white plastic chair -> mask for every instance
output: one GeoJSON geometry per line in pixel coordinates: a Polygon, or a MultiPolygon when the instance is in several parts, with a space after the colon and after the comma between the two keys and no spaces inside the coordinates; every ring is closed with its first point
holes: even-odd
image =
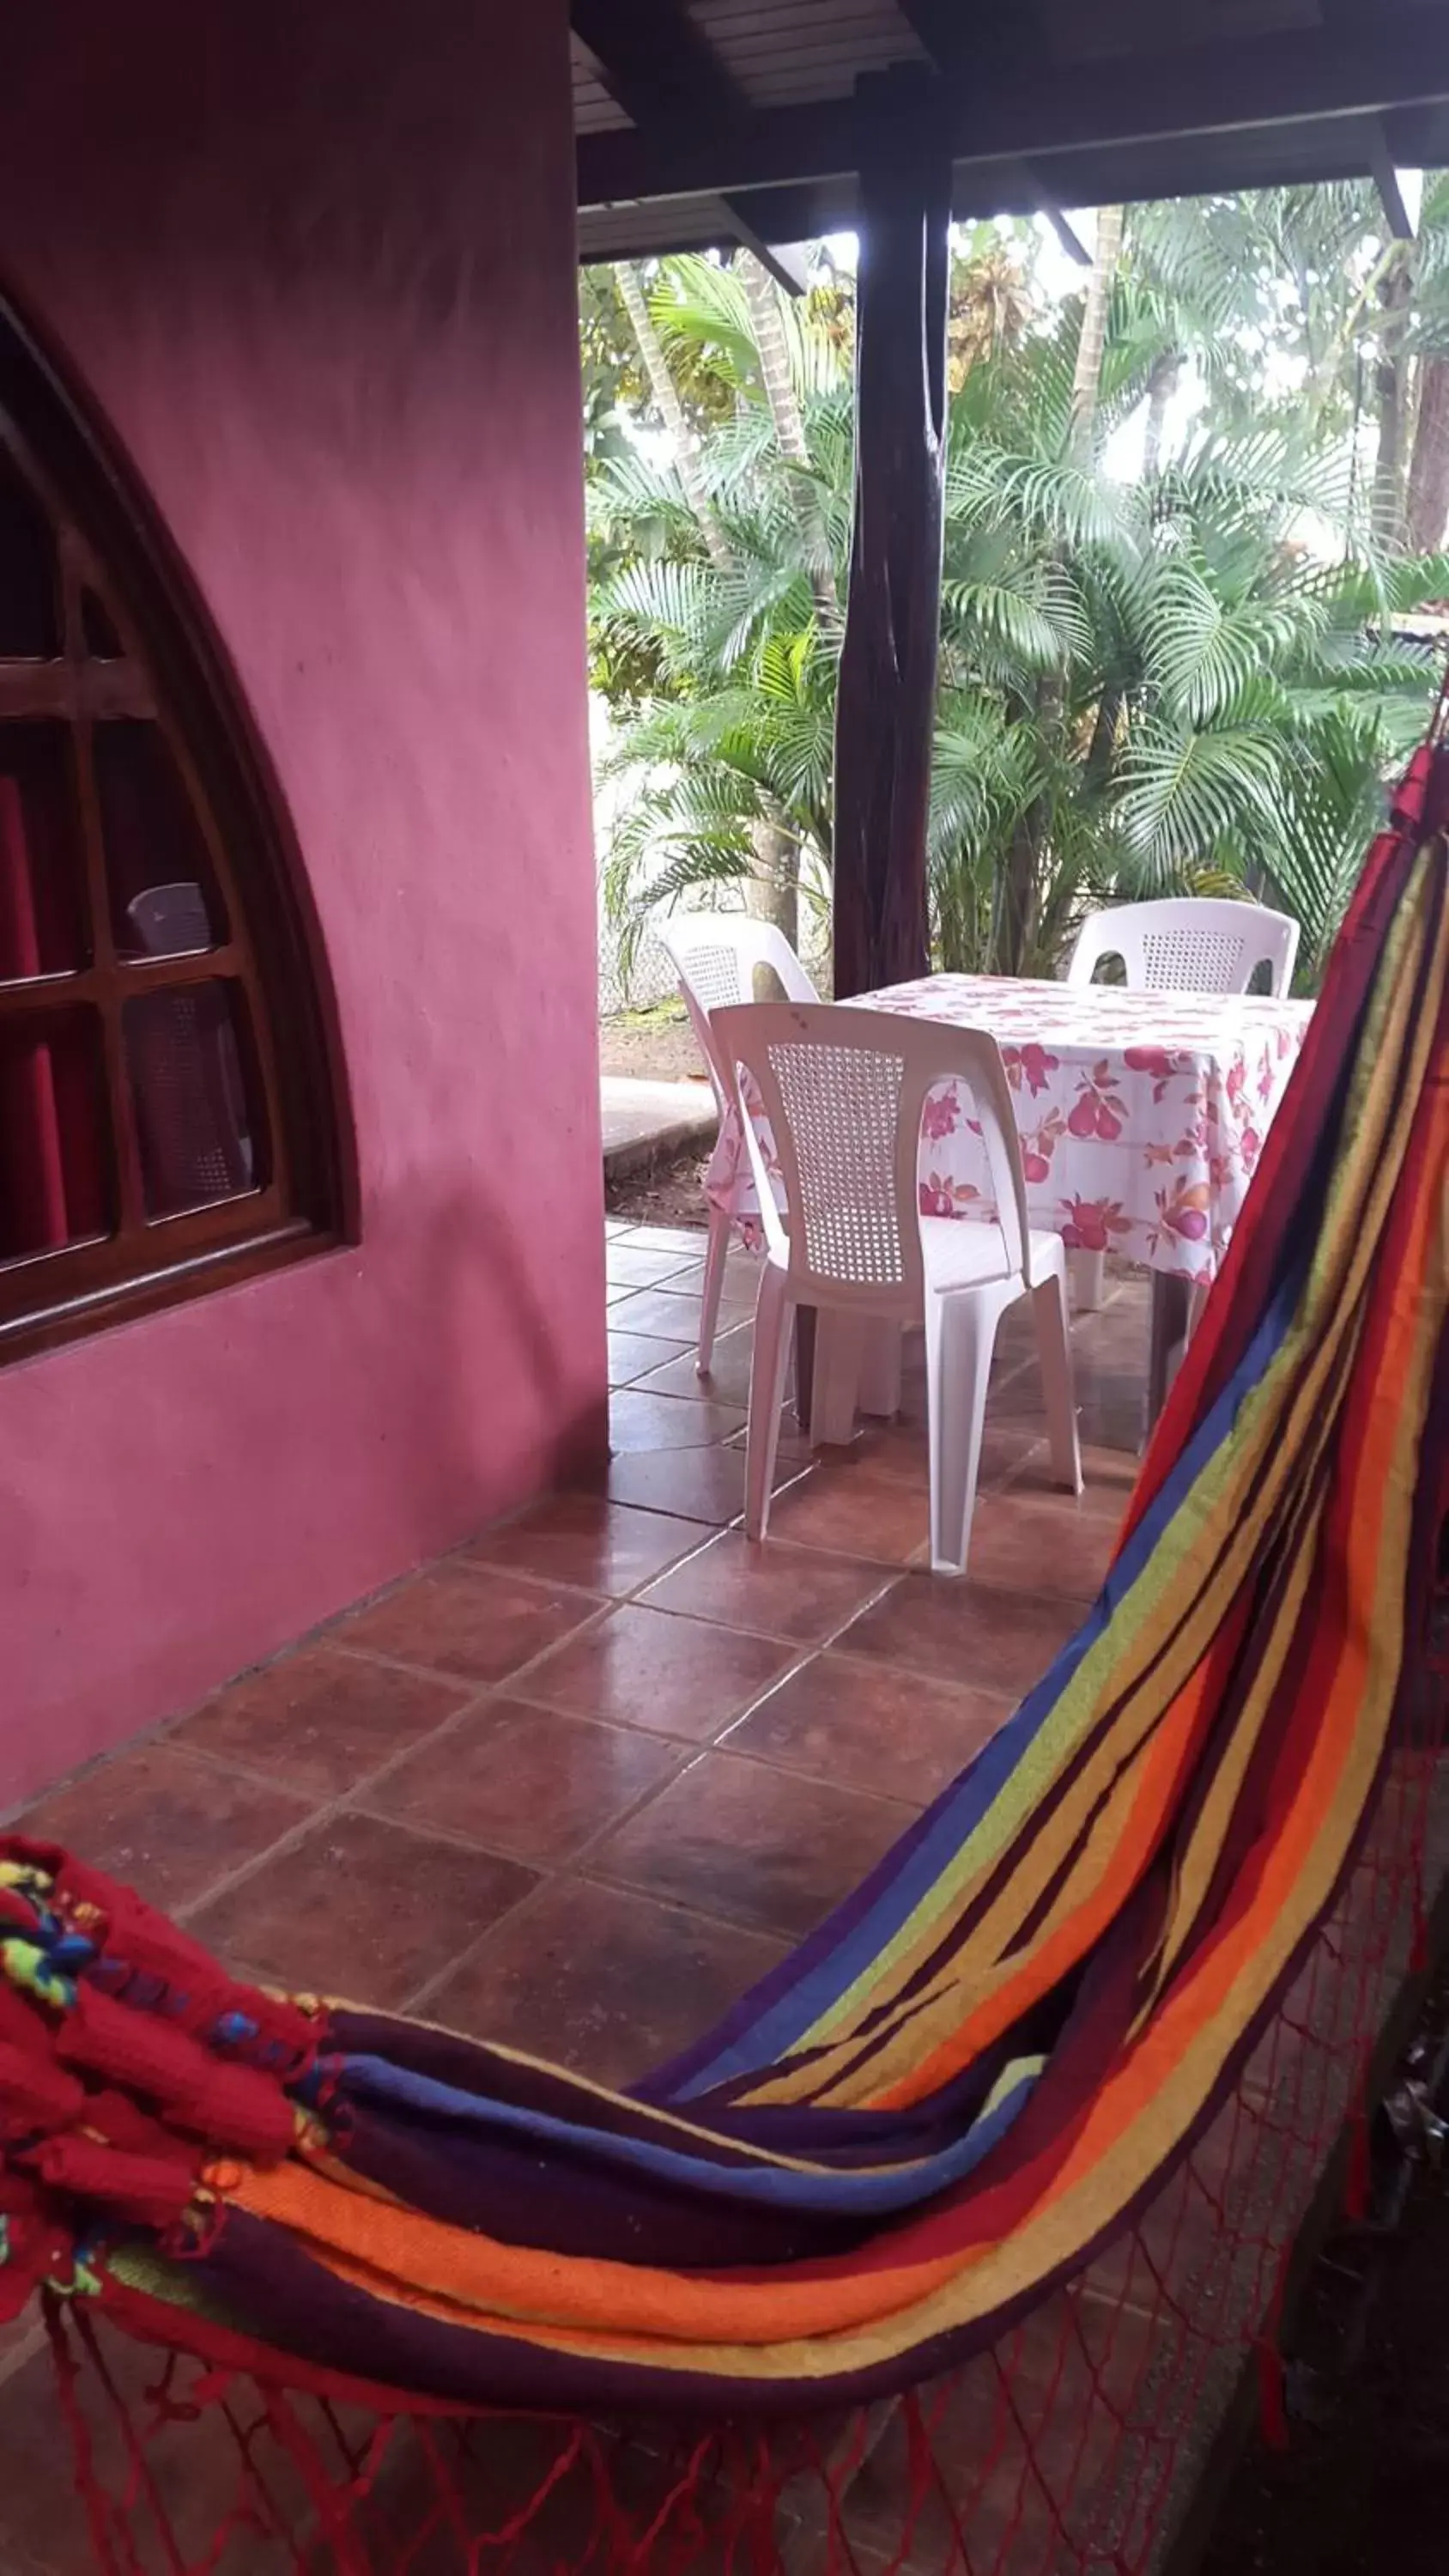
{"type": "Polygon", "coordinates": [[[1082,925],[1067,971],[1068,984],[1090,984],[1096,964],[1106,956],[1122,957],[1128,989],[1246,993],[1257,965],[1267,962],[1273,995],[1285,994],[1291,985],[1300,936],[1299,924],[1290,917],[1255,904],[1227,899],[1178,898],[1117,906],[1090,914],[1082,925]]]}
{"type": "Polygon", "coordinates": [[[993,1347],[1000,1315],[1025,1294],[1033,1297],[1055,1477],[1069,1491],[1081,1491],[1081,1471],[1067,1326],[1065,1249],[1060,1235],[1029,1229],[1020,1152],[1001,1054],[991,1035],[842,1005],[752,1004],[716,1011],[711,1032],[740,1097],[740,1067],[758,1088],[777,1148],[787,1207],[781,1221],[751,1122],[745,1128],[760,1190],[766,1245],[757,1309],[748,1420],[745,1533],[755,1540],[766,1534],[794,1309],[809,1305],[819,1316],[811,1419],[812,1441],[846,1440],[852,1433],[858,1380],[870,1325],[925,1325],[928,1389],[931,1561],[936,1573],[965,1572],[993,1347]],[[966,1086],[980,1125],[997,1209],[996,1223],[920,1216],[918,1160],[926,1094],[949,1079],[966,1086]]]}
{"type": "MultiPolygon", "coordinates": [[[[773,969],[790,1001],[815,1003],[816,989],[780,928],[746,915],[691,914],[655,923],[655,934],[675,968],[683,998],[708,1071],[722,1122],[734,1102],[734,1082],[718,1055],[711,1025],[712,1011],[752,1001],[756,969],[773,969]]],[[[696,1372],[707,1376],[715,1338],[732,1222],[721,1210],[710,1207],[696,1372]]]]}

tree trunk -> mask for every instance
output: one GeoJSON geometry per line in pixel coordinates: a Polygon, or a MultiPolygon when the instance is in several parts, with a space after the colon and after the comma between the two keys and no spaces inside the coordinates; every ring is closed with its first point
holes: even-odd
{"type": "Polygon", "coordinates": [[[1035,807],[1019,819],[1007,850],[996,931],[994,971],[1007,975],[1023,974],[1035,927],[1037,896],[1035,823],[1038,815],[1035,807]]]}
{"type": "Polygon", "coordinates": [[[1402,552],[1406,535],[1405,496],[1407,373],[1406,343],[1414,282],[1406,248],[1388,268],[1380,285],[1379,298],[1383,314],[1379,356],[1375,376],[1378,437],[1372,504],[1373,533],[1379,545],[1390,552],[1402,552]]]}
{"type": "Polygon", "coordinates": [[[1083,462],[1091,455],[1098,405],[1112,289],[1121,252],[1124,223],[1124,207],[1107,206],[1098,210],[1094,258],[1089,278],[1074,373],[1071,416],[1073,450],[1083,462]]]}
{"type": "Polygon", "coordinates": [[[1094,790],[1104,789],[1110,776],[1122,711],[1122,698],[1120,690],[1107,689],[1099,700],[1091,739],[1084,766],[1085,782],[1094,790]]]}
{"type": "MultiPolygon", "coordinates": [[[[795,465],[809,469],[809,455],[802,414],[796,394],[776,284],[751,251],[742,251],[735,264],[742,283],[759,358],[765,393],[781,454],[795,465]]],[[[796,488],[810,564],[810,583],[818,624],[823,629],[839,629],[839,605],[824,518],[814,484],[802,477],[796,488]]]]}
{"type": "Polygon", "coordinates": [[[780,314],[775,283],[751,251],[742,250],[733,265],[743,287],[767,400],[781,453],[799,464],[809,462],[802,416],[796,398],[786,338],[780,314]]]}
{"type": "Polygon", "coordinates": [[[657,406],[673,441],[681,479],[711,561],[722,574],[732,570],[729,549],[710,502],[707,486],[699,467],[697,449],[663,347],[649,311],[639,269],[635,264],[620,262],[616,270],[621,296],[631,321],[657,406]]]}
{"type": "Polygon", "coordinates": [[[798,950],[799,905],[798,890],[799,850],[794,836],[764,816],[750,827],[755,860],[754,873],[744,881],[746,909],[756,918],[771,922],[782,931],[792,946],[798,950]]]}
{"type": "MultiPolygon", "coordinates": [[[[1074,458],[1085,471],[1091,465],[1112,290],[1123,239],[1124,208],[1117,206],[1099,208],[1094,259],[1088,283],[1074,370],[1071,419],[1071,444],[1074,458]]],[[[1025,971],[1036,929],[1038,856],[1047,818],[1040,802],[1019,821],[1006,855],[998,916],[998,959],[1001,972],[1014,975],[1025,971]]],[[[1037,684],[1034,710],[1023,718],[1042,731],[1056,733],[1062,724],[1062,687],[1058,676],[1046,673],[1037,684]]]]}
{"type": "Polygon", "coordinates": [[[1412,553],[1432,554],[1442,547],[1449,518],[1449,357],[1429,356],[1422,360],[1418,412],[1408,479],[1408,546],[1412,553]]]}
{"type": "Polygon", "coordinates": [[[1155,361],[1149,377],[1148,406],[1143,452],[1143,479],[1153,479],[1160,471],[1167,409],[1178,385],[1182,362],[1181,352],[1175,351],[1166,352],[1155,361]]]}

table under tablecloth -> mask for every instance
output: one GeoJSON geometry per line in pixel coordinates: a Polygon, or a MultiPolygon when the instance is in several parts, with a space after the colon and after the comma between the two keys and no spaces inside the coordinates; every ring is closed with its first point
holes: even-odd
{"type": "MultiPolygon", "coordinates": [[[[1000,1045],[1016,1109],[1031,1222],[1081,1252],[1115,1252],[1197,1286],[1208,1286],[1225,1252],[1269,1125],[1283,1094],[1313,1008],[1312,1003],[1267,997],[1128,991],[1121,987],[937,974],[855,998],[859,1006],[990,1031],[1000,1045]]],[[[930,1094],[923,1125],[918,1187],[923,1214],[988,1219],[994,1215],[983,1149],[958,1083],[949,1080],[930,1094]]],[[[705,1183],[708,1199],[749,1229],[759,1205],[738,1117],[724,1119],[705,1183]]],[[[774,1167],[774,1145],[760,1112],[755,1125],[768,1169],[774,1167]]]]}

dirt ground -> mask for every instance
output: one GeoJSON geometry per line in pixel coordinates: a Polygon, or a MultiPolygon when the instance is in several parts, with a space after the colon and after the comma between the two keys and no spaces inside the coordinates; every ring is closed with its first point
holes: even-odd
{"type": "Polygon", "coordinates": [[[675,1228],[708,1225],[703,1183],[709,1156],[690,1152],[648,1172],[632,1174],[614,1182],[606,1174],[605,1191],[607,1214],[634,1222],[675,1228]]]}
{"type": "MultiPolygon", "coordinates": [[[[1449,2567],[1449,2169],[1419,2163],[1397,2226],[1346,2230],[1331,2241],[1317,2266],[1289,2340],[1287,2449],[1256,2445],[1239,2465],[1198,2576],[1444,2576],[1449,2567]]],[[[1449,2004],[1449,1989],[1440,1989],[1439,2013],[1449,2004]]]]}
{"type": "MultiPolygon", "coordinates": [[[[672,999],[650,1009],[613,1015],[600,1022],[600,1068],[602,1074],[636,1079],[684,1080],[703,1076],[702,1060],[682,1004],[672,999]]],[[[702,1185],[709,1155],[690,1152],[654,1169],[605,1184],[608,1213],[638,1222],[673,1227],[706,1225],[707,1217],[702,1185]]]]}
{"type": "Polygon", "coordinates": [[[648,1010],[619,1013],[600,1021],[600,1073],[639,1079],[672,1080],[696,1077],[704,1071],[701,1058],[683,1006],[673,999],[648,1010]]]}

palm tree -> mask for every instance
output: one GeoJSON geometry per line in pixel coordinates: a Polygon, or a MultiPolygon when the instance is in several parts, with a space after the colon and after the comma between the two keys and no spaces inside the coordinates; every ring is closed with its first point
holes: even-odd
{"type": "MultiPolygon", "coordinates": [[[[1382,558],[1363,534],[1343,442],[1315,442],[1291,423],[1206,432],[1130,490],[1103,474],[1101,451],[1175,343],[1159,296],[1129,273],[1100,295],[1101,341],[1085,435],[1080,303],[1035,328],[984,344],[952,399],[947,473],[941,676],[930,855],[935,944],[947,967],[1052,973],[1084,902],[1115,894],[1238,888],[1280,902],[1304,922],[1304,972],[1311,980],[1343,905],[1390,768],[1422,727],[1432,675],[1387,639],[1394,613],[1449,590],[1443,558],[1382,558]]],[[[788,842],[808,894],[825,901],[831,853],[831,741],[839,624],[850,525],[850,407],[791,315],[794,414],[784,432],[766,394],[743,284],[704,263],[668,263],[650,301],[662,346],[708,329],[734,374],[735,414],[696,448],[687,492],[677,463],[635,453],[601,463],[591,483],[596,543],[613,563],[592,596],[595,655],[651,674],[624,718],[611,767],[626,792],[605,878],[610,907],[637,926],[652,907],[703,887],[741,886],[757,868],[761,824],[788,842]],[[702,510],[722,542],[706,543],[702,510]]]]}

